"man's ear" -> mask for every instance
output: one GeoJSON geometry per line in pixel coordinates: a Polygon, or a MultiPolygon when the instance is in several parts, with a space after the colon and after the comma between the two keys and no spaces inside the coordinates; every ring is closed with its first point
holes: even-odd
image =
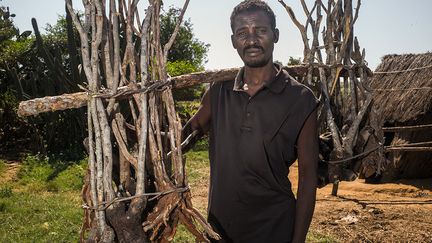
{"type": "Polygon", "coordinates": [[[274,32],[274,43],[277,43],[279,39],[279,31],[276,27],[273,32],[274,32]]]}

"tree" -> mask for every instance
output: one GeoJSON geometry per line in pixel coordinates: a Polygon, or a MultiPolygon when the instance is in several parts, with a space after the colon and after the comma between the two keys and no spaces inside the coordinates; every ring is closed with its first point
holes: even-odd
{"type": "MultiPolygon", "coordinates": [[[[189,19],[181,24],[177,37],[168,53],[167,71],[170,76],[178,76],[180,75],[204,70],[204,65],[207,61],[207,53],[210,45],[198,40],[194,35],[191,20],[189,19]]],[[[178,19],[181,9],[170,7],[165,13],[161,14],[161,44],[165,45],[168,41],[171,34],[175,29],[175,25],[178,19]]],[[[177,100],[192,100],[199,99],[204,91],[204,85],[198,85],[190,88],[174,90],[174,98],[177,100]]]]}
{"type": "Polygon", "coordinates": [[[24,89],[18,79],[19,73],[15,68],[19,63],[20,58],[27,52],[31,45],[31,41],[28,37],[31,32],[27,31],[20,33],[19,29],[13,24],[13,18],[15,15],[10,12],[8,7],[0,6],[0,154],[5,157],[10,158],[16,158],[18,153],[23,152],[34,152],[41,149],[41,139],[37,132],[37,128],[32,124],[17,116],[15,110],[19,101],[25,97],[24,89]]]}
{"type": "MultiPolygon", "coordinates": [[[[36,20],[32,20],[35,35],[31,36],[31,30],[20,33],[18,29],[14,27],[12,21],[3,20],[3,25],[14,31],[3,31],[3,33],[16,33],[13,35],[9,34],[1,44],[0,65],[2,70],[0,87],[2,94],[8,95],[10,101],[13,97],[17,102],[8,104],[8,109],[12,111],[16,109],[18,101],[35,98],[79,91],[77,84],[81,81],[72,77],[71,64],[71,53],[68,49],[67,25],[65,19],[61,17],[56,25],[47,27],[47,34],[41,35],[38,28],[36,20]]],[[[51,113],[29,118],[25,120],[17,118],[14,112],[9,113],[3,120],[5,128],[10,127],[24,127],[11,124],[17,122],[29,125],[23,130],[11,129],[17,132],[5,132],[2,138],[17,152],[47,153],[54,154],[66,153],[72,155],[74,160],[84,156],[82,142],[85,136],[84,130],[84,109],[51,113]],[[32,142],[19,142],[23,141],[37,141],[36,146],[28,146],[32,142]],[[33,126],[32,132],[25,130],[33,126]],[[34,136],[26,136],[22,134],[31,134],[34,136]],[[33,147],[28,151],[26,147],[33,147]]]]}
{"type": "Polygon", "coordinates": [[[293,65],[300,65],[301,63],[301,58],[295,58],[291,56],[290,56],[287,64],[288,66],[293,65]]]}
{"type": "MultiPolygon", "coordinates": [[[[207,61],[207,53],[210,45],[198,40],[194,35],[191,20],[187,19],[181,25],[177,37],[173,44],[172,49],[168,53],[168,63],[179,62],[183,61],[190,64],[194,71],[195,72],[204,70],[204,65],[207,61]]],[[[178,17],[181,11],[179,8],[170,7],[167,12],[161,15],[161,44],[164,45],[168,42],[169,38],[174,30],[176,22],[178,21],[178,17]]],[[[187,73],[188,69],[187,70],[171,74],[171,76],[176,76],[187,73]]]]}

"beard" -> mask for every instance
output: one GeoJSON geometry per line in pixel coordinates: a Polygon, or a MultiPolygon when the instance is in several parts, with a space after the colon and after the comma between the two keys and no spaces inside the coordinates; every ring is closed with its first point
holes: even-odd
{"type": "Polygon", "coordinates": [[[257,59],[247,60],[245,58],[244,62],[245,66],[253,68],[257,68],[266,66],[268,64],[269,60],[262,58],[261,59],[257,59]]]}
{"type": "Polygon", "coordinates": [[[264,48],[263,48],[260,46],[252,46],[245,48],[245,50],[243,52],[243,56],[242,58],[245,66],[253,68],[257,68],[266,66],[271,60],[273,58],[270,56],[266,56],[265,53],[264,48]],[[247,52],[249,48],[253,48],[260,49],[263,55],[255,56],[248,56],[247,52]]]}

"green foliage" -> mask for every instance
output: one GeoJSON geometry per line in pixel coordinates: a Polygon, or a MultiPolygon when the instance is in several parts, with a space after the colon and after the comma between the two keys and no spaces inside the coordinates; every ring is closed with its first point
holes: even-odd
{"type": "Polygon", "coordinates": [[[204,137],[202,138],[193,146],[192,151],[197,151],[195,152],[202,151],[208,152],[209,146],[209,139],[208,137],[204,137]]]}
{"type": "MultiPolygon", "coordinates": [[[[181,120],[182,124],[186,124],[186,123],[197,111],[200,106],[200,102],[199,100],[196,100],[192,101],[177,101],[175,104],[176,110],[181,120]]],[[[208,137],[203,137],[192,147],[192,151],[208,151],[208,146],[209,146],[208,142],[208,137]]]]}
{"type": "MultiPolygon", "coordinates": [[[[194,72],[201,71],[201,68],[195,66],[192,62],[184,60],[180,60],[167,63],[167,71],[170,76],[177,76],[194,72]]],[[[192,101],[200,98],[205,90],[204,85],[195,85],[195,86],[187,88],[173,90],[173,95],[175,100],[180,101],[192,101]]]]}
{"type": "MultiPolygon", "coordinates": [[[[8,40],[11,39],[19,34],[19,33],[18,29],[14,26],[12,18],[16,16],[15,15],[10,13],[9,9],[8,7],[0,6],[0,43],[4,41],[4,40],[8,40]]],[[[0,47],[1,49],[1,44],[0,47]]]]}
{"type": "MultiPolygon", "coordinates": [[[[68,50],[67,27],[65,18],[61,17],[55,25],[47,25],[46,34],[35,38],[30,31],[19,32],[10,18],[6,20],[0,18],[0,26],[14,30],[8,32],[4,30],[0,32],[15,33],[14,35],[4,35],[0,42],[0,112],[3,118],[0,122],[1,128],[0,134],[1,148],[8,156],[16,158],[20,151],[33,153],[54,154],[64,151],[73,157],[72,159],[79,159],[83,157],[83,147],[81,142],[86,135],[85,128],[85,114],[83,109],[70,110],[44,114],[35,117],[21,118],[17,117],[15,110],[19,101],[46,96],[50,96],[78,91],[77,83],[80,83],[80,79],[72,78],[71,61],[71,55],[68,50]]],[[[78,39],[71,41],[79,43],[78,39]]]]}
{"type": "MultiPolygon", "coordinates": [[[[177,61],[188,61],[195,67],[202,70],[203,66],[206,61],[209,44],[199,41],[194,35],[192,25],[190,19],[184,20],[180,27],[178,34],[175,40],[171,49],[168,54],[168,61],[172,62],[177,61]]],[[[161,44],[164,45],[168,42],[175,28],[176,23],[181,10],[177,8],[171,7],[165,13],[161,15],[161,44]]]]}
{"type": "Polygon", "coordinates": [[[17,40],[6,40],[2,42],[0,42],[1,43],[0,48],[1,52],[0,53],[0,58],[3,62],[4,63],[8,63],[12,64],[14,62],[19,62],[21,58],[22,57],[26,54],[32,46],[33,45],[33,41],[30,37],[25,39],[17,40]]]}
{"type": "Polygon", "coordinates": [[[175,107],[178,114],[182,122],[182,124],[185,124],[197,111],[200,105],[200,102],[197,100],[193,100],[195,101],[178,101],[175,103],[175,107]]]}
{"type": "MultiPolygon", "coordinates": [[[[204,70],[204,65],[207,61],[207,53],[210,45],[200,41],[194,36],[191,22],[189,18],[181,24],[180,28],[172,47],[169,52],[168,55],[167,71],[170,76],[175,76],[204,70]]],[[[173,7],[161,15],[161,42],[163,46],[166,42],[167,43],[173,32],[181,10],[173,7]]],[[[174,90],[173,95],[175,100],[190,100],[199,99],[204,89],[203,85],[198,85],[193,87],[182,89],[174,90]]]]}
{"type": "Polygon", "coordinates": [[[190,62],[185,60],[179,60],[175,61],[171,61],[167,63],[167,71],[170,76],[178,76],[184,74],[195,72],[199,71],[199,69],[190,62]]]}
{"type": "Polygon", "coordinates": [[[5,109],[16,108],[18,105],[18,101],[16,97],[11,89],[8,89],[4,92],[0,93],[0,107],[2,113],[3,111],[4,113],[5,109]]]}
{"type": "Polygon", "coordinates": [[[300,65],[301,63],[301,58],[295,58],[291,56],[290,56],[287,64],[288,66],[295,65],[300,65]]]}
{"type": "Polygon", "coordinates": [[[45,29],[46,33],[44,37],[44,40],[51,43],[56,44],[61,44],[65,47],[66,47],[68,42],[67,35],[67,25],[66,18],[63,16],[59,16],[56,23],[54,25],[48,24],[46,25],[45,29]]]}
{"type": "Polygon", "coordinates": [[[173,96],[176,101],[193,101],[200,100],[205,91],[205,86],[201,84],[193,86],[186,88],[178,89],[174,89],[173,92],[173,96]]]}

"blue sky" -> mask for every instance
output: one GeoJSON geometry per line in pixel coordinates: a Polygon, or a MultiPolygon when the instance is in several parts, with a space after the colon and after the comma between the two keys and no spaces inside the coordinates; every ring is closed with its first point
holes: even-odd
{"type": "MultiPolygon", "coordinates": [[[[373,70],[378,65],[382,56],[386,54],[419,53],[432,51],[432,16],[430,12],[432,8],[432,0],[362,0],[359,18],[355,27],[355,33],[359,40],[361,47],[366,49],[366,59],[373,70]]],[[[240,2],[231,0],[191,0],[186,16],[193,24],[194,32],[198,39],[211,45],[208,57],[207,69],[215,69],[241,66],[242,62],[231,45],[230,38],[229,16],[234,6],[240,2]]],[[[48,23],[54,23],[59,15],[64,15],[64,0],[1,0],[0,4],[10,7],[11,12],[17,15],[14,21],[21,31],[31,30],[31,18],[35,16],[41,28],[48,23]]],[[[287,63],[289,56],[301,57],[303,49],[300,35],[282,6],[275,0],[267,0],[277,16],[277,26],[280,30],[280,42],[275,46],[274,59],[287,63]]],[[[299,0],[286,0],[285,2],[291,5],[299,18],[304,16],[299,0]]],[[[165,6],[181,6],[184,1],[176,0],[165,0],[165,6]]],[[[78,9],[81,5],[81,1],[73,0],[78,9]]],[[[306,0],[310,5],[314,1],[306,0]]],[[[146,4],[145,0],[140,0],[146,4]]]]}

